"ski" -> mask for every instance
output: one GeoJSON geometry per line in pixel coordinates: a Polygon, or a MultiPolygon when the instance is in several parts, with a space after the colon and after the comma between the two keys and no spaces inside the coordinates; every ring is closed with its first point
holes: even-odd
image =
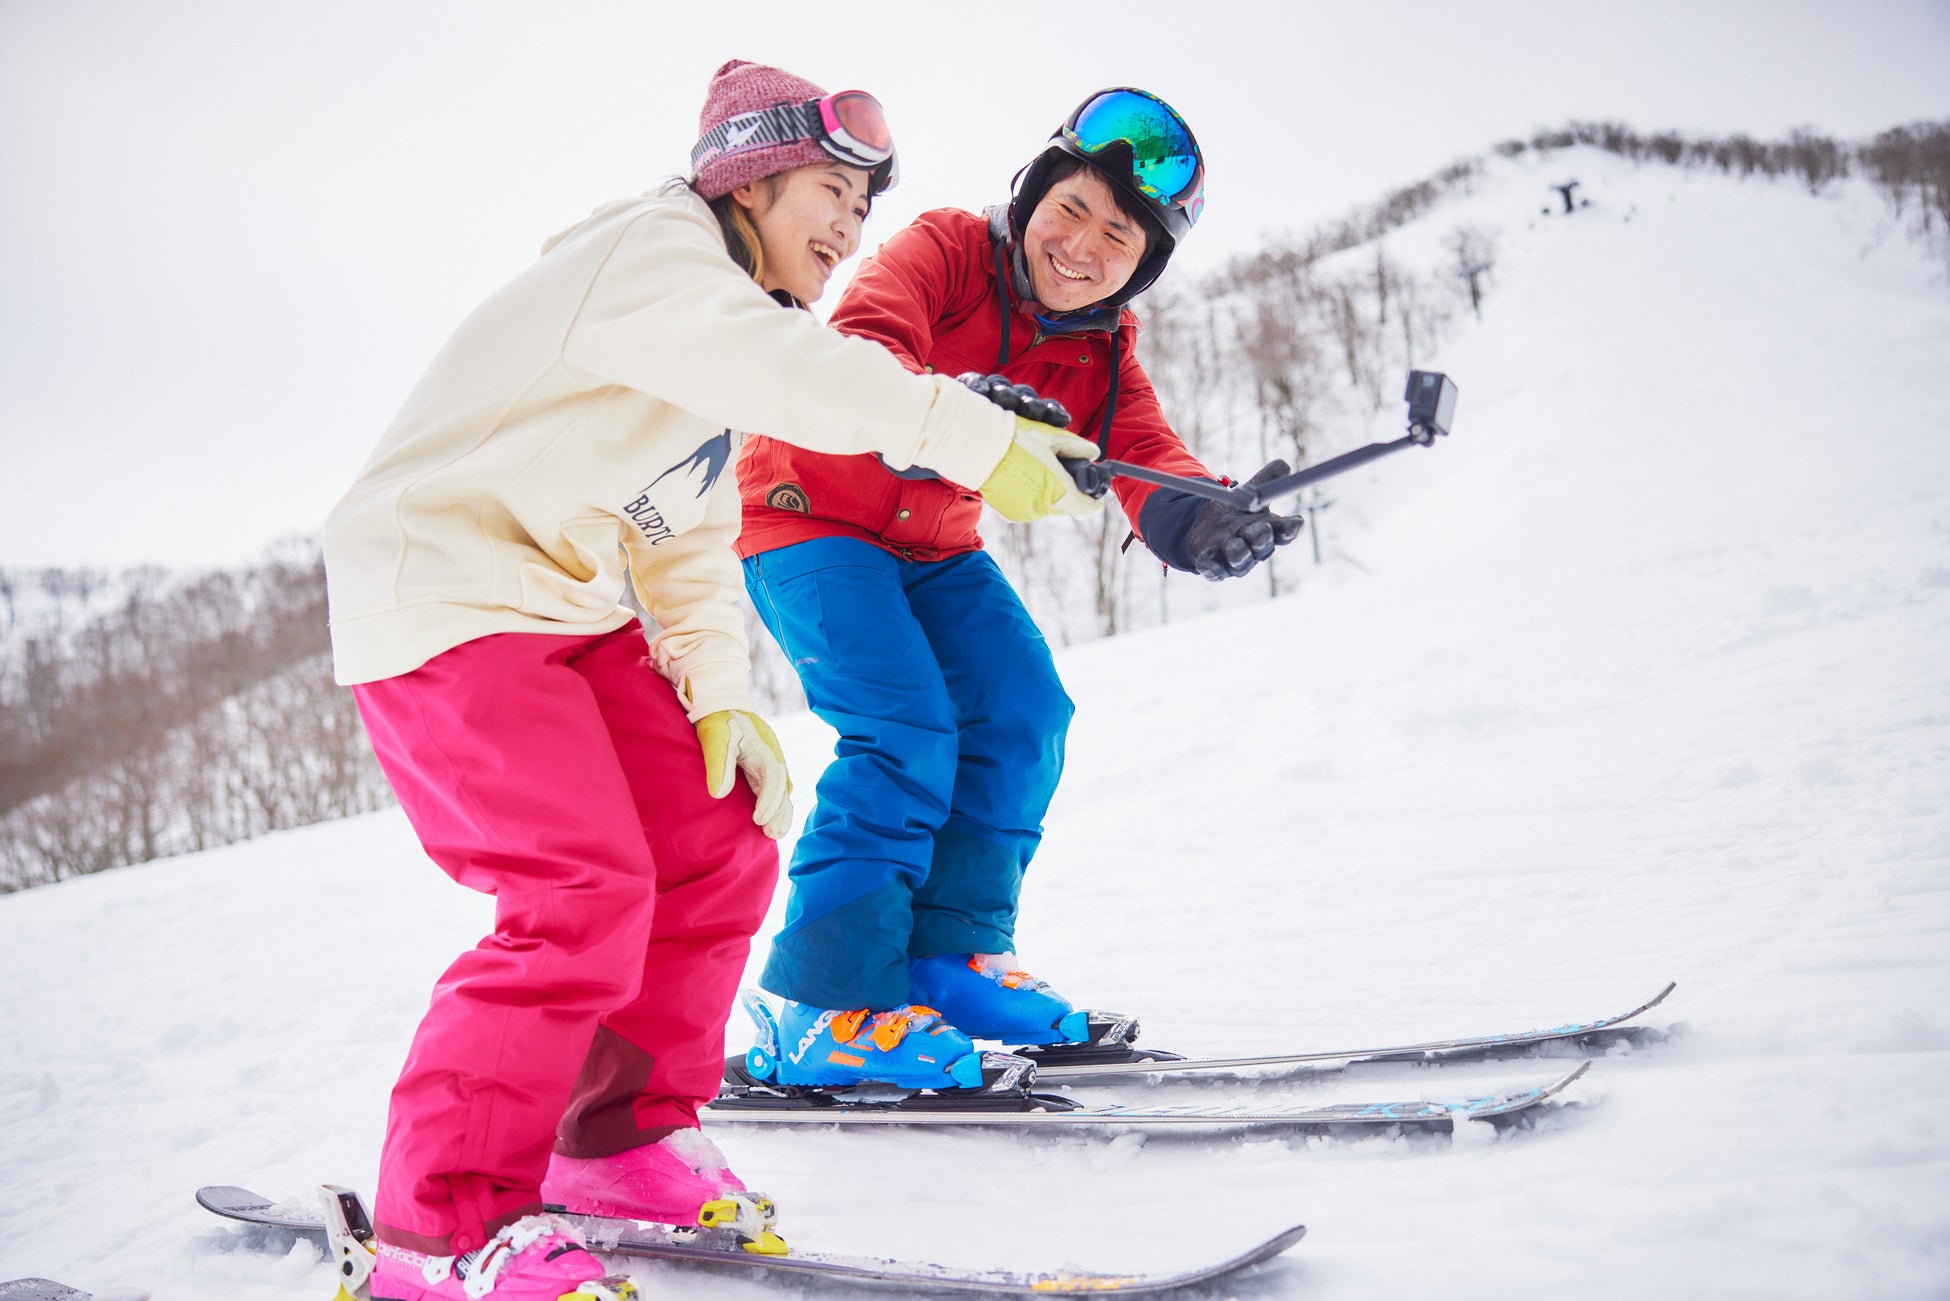
{"type": "Polygon", "coordinates": [[[1015,1048],[1013,1054],[1036,1062],[1038,1082],[1116,1076],[1239,1071],[1266,1068],[1391,1063],[1432,1063],[1535,1055],[1552,1047],[1597,1051],[1619,1042],[1637,1043],[1655,1040],[1655,1031],[1625,1025],[1663,1002],[1677,986],[1671,981],[1651,999],[1628,1011],[1601,1019],[1510,1033],[1378,1047],[1229,1057],[1192,1057],[1136,1047],[1137,1023],[1131,1018],[1091,1012],[1092,1039],[1086,1045],[1015,1048]]]}
{"type": "Polygon", "coordinates": [[[24,1278],[0,1282],[0,1301],[147,1301],[148,1293],[122,1289],[112,1293],[94,1294],[44,1278],[24,1278]]]}
{"type": "MultiPolygon", "coordinates": [[[[1305,1226],[1292,1227],[1230,1258],[1208,1266],[1171,1273],[1130,1274],[1065,1271],[1038,1272],[963,1268],[918,1262],[792,1250],[783,1255],[754,1255],[728,1230],[697,1229],[568,1214],[592,1250],[607,1255],[672,1261],[709,1268],[750,1270],[786,1278],[817,1279],[900,1290],[1004,1296],[1038,1296],[1064,1292],[1159,1293],[1225,1278],[1279,1256],[1305,1236],[1305,1226]]],[[[228,1219],[333,1239],[324,1214],[310,1204],[276,1203],[237,1186],[210,1186],[197,1190],[196,1199],[204,1208],[228,1219]]],[[[346,1190],[328,1189],[326,1194],[343,1205],[346,1190]]]]}
{"type": "Polygon", "coordinates": [[[1562,1091],[1590,1069],[1588,1060],[1561,1077],[1526,1089],[1443,1100],[1345,1103],[1325,1106],[1142,1105],[1122,1104],[1090,1106],[1063,1095],[1034,1092],[1014,1082],[1000,1087],[934,1092],[864,1086],[847,1090],[822,1090],[752,1081],[731,1084],[699,1113],[711,1122],[750,1123],[1115,1127],[1291,1128],[1325,1130],[1384,1127],[1445,1128],[1468,1120],[1507,1121],[1562,1091]]]}

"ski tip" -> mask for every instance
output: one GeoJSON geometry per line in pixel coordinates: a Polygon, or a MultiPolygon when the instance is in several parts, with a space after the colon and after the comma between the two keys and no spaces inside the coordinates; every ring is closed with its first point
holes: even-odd
{"type": "Polygon", "coordinates": [[[284,1229],[298,1233],[324,1232],[324,1223],[318,1212],[316,1197],[306,1198],[302,1206],[291,1202],[278,1202],[245,1188],[232,1185],[210,1185],[197,1189],[196,1200],[202,1208],[226,1219],[284,1229]]]}
{"type": "Polygon", "coordinates": [[[55,1281],[42,1278],[23,1278],[0,1282],[0,1301],[149,1301],[150,1293],[141,1289],[119,1288],[90,1293],[55,1281]]]}
{"type": "Polygon", "coordinates": [[[207,1185],[199,1188],[195,1194],[198,1204],[207,1210],[220,1214],[240,1206],[255,1204],[270,1205],[268,1200],[242,1187],[231,1185],[207,1185]]]}
{"type": "Polygon", "coordinates": [[[1220,1263],[1173,1275],[1143,1275],[1120,1279],[1107,1276],[1069,1277],[1048,1277],[1031,1282],[1029,1289],[1034,1292],[1077,1291],[1142,1293],[1178,1293],[1186,1289],[1208,1284],[1263,1265],[1281,1255],[1306,1236],[1306,1225],[1294,1225],[1220,1263]]]}
{"type": "Polygon", "coordinates": [[[1540,1097],[1547,1098],[1554,1095],[1578,1080],[1588,1072],[1594,1063],[1588,1059],[1580,1062],[1576,1067],[1554,1082],[1540,1089],[1540,1097]]]}
{"type": "Polygon", "coordinates": [[[1620,1026],[1629,1020],[1636,1020],[1666,1000],[1679,986],[1679,981],[1665,981],[1665,988],[1628,1012],[1623,1012],[1601,1023],[1600,1028],[1609,1028],[1609,1026],[1620,1026]]]}
{"type": "Polygon", "coordinates": [[[1494,1120],[1527,1111],[1553,1097],[1584,1076],[1594,1063],[1588,1059],[1579,1062],[1575,1067],[1560,1077],[1521,1092],[1503,1094],[1451,1109],[1452,1117],[1470,1120],[1494,1120]]]}
{"type": "Polygon", "coordinates": [[[1303,1239],[1307,1233],[1306,1225],[1295,1225],[1275,1234],[1257,1246],[1248,1250],[1211,1272],[1210,1277],[1222,1277],[1235,1271],[1260,1265],[1281,1255],[1303,1239]]]}

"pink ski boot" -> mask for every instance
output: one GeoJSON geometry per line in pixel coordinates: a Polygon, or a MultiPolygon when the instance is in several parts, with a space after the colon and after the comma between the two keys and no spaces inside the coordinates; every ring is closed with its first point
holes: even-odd
{"type": "Polygon", "coordinates": [[[768,1196],[750,1192],[729,1168],[721,1151],[697,1129],[681,1129],[660,1140],[605,1157],[585,1159],[553,1154],[542,1187],[543,1200],[570,1213],[731,1230],[756,1254],[785,1254],[786,1246],[773,1231],[777,1211],[768,1196]]]}
{"type": "Polygon", "coordinates": [[[602,1264],[585,1249],[579,1233],[552,1215],[530,1215],[504,1228],[478,1250],[457,1256],[429,1256],[381,1241],[376,1246],[376,1257],[368,1283],[372,1301],[633,1301],[639,1295],[633,1283],[621,1276],[607,1276],[602,1264]]]}

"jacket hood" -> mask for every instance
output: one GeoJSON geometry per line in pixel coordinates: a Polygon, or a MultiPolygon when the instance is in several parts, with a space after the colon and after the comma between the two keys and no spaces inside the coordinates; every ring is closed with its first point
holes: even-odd
{"type": "Polygon", "coordinates": [[[708,209],[701,199],[684,187],[658,189],[635,197],[610,201],[596,208],[590,215],[547,238],[538,252],[544,256],[585,228],[604,223],[620,211],[660,201],[682,204],[692,201],[708,209]]]}

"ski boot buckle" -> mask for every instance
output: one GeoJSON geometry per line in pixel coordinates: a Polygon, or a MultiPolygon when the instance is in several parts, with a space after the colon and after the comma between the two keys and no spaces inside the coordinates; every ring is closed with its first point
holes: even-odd
{"type": "Polygon", "coordinates": [[[634,1283],[624,1278],[607,1277],[603,1279],[584,1281],[575,1291],[562,1294],[557,1301],[636,1301],[640,1294],[634,1283]]]}
{"type": "Polygon", "coordinates": [[[787,1255],[789,1248],[773,1229],[777,1217],[775,1203],[762,1193],[742,1192],[732,1194],[704,1203],[699,1211],[697,1223],[702,1228],[730,1230],[738,1239],[746,1252],[761,1255],[787,1255]]]}

